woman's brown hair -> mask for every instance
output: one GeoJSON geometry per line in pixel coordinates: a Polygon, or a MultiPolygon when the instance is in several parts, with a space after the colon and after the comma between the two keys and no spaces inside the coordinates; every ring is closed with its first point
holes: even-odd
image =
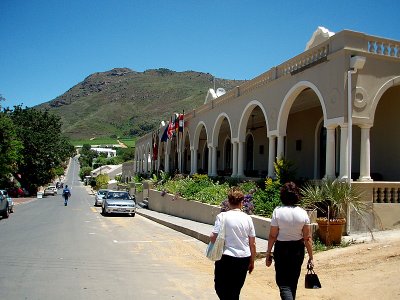
{"type": "Polygon", "coordinates": [[[244,195],[242,191],[237,187],[234,187],[230,189],[228,195],[228,201],[230,205],[236,206],[240,204],[244,199],[244,195]]]}

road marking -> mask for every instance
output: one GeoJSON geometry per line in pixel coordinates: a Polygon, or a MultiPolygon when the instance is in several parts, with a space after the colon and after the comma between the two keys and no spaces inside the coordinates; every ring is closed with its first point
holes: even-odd
{"type": "Polygon", "coordinates": [[[92,211],[92,212],[96,212],[97,214],[97,210],[93,207],[90,207],[92,211]]]}

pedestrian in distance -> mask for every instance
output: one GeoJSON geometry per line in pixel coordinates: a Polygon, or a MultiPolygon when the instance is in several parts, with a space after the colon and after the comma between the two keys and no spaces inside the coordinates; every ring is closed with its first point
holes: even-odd
{"type": "Polygon", "coordinates": [[[215,290],[220,300],[238,300],[248,271],[250,275],[254,268],[254,261],[256,253],[255,234],[254,224],[250,216],[242,211],[244,196],[243,192],[236,188],[232,188],[228,194],[229,211],[221,213],[217,215],[214,227],[209,240],[214,243],[218,235],[220,228],[222,218],[224,218],[225,230],[225,243],[222,258],[215,262],[215,270],[214,274],[215,290]]]}
{"type": "Polygon", "coordinates": [[[69,190],[68,186],[67,184],[63,190],[62,196],[63,196],[64,200],[64,204],[66,207],[68,203],[68,199],[71,195],[70,188],[69,190]]]}
{"type": "Polygon", "coordinates": [[[311,232],[310,220],[306,211],[297,205],[300,200],[300,192],[297,186],[292,182],[285,183],[280,191],[280,197],[283,205],[274,209],[271,221],[271,224],[266,255],[266,266],[270,268],[273,258],[275,262],[276,282],[279,288],[281,299],[288,300],[295,299],[296,295],[298,280],[301,272],[301,268],[304,258],[306,247],[308,254],[308,265],[313,267],[312,237],[311,232]],[[274,246],[274,252],[271,251],[274,246]]]}

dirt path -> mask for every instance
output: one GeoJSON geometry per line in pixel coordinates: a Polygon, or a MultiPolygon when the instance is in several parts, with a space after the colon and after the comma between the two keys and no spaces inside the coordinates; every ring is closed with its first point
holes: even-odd
{"type": "MultiPolygon", "coordinates": [[[[377,237],[375,241],[327,251],[315,254],[315,270],[319,276],[323,288],[318,290],[306,290],[304,287],[304,274],[302,274],[299,281],[297,299],[400,299],[400,287],[399,283],[400,267],[400,231],[393,231],[392,234],[382,237],[377,237]]],[[[275,283],[275,273],[273,268],[265,268],[264,261],[257,261],[256,268],[253,274],[248,277],[243,293],[243,299],[280,299],[278,290],[275,283]],[[259,290],[256,295],[253,290],[259,290]]]]}

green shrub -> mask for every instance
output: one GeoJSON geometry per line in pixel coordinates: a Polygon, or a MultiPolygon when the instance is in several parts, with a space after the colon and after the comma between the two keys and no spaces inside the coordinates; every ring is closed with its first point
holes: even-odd
{"type": "Polygon", "coordinates": [[[104,174],[101,174],[96,177],[96,190],[100,189],[107,188],[109,180],[110,180],[108,175],[104,174]]]}
{"type": "Polygon", "coordinates": [[[195,195],[196,199],[197,200],[201,202],[210,204],[214,205],[218,205],[225,199],[226,199],[229,188],[229,186],[227,183],[221,184],[223,185],[217,184],[206,187],[200,191],[195,195]]]}
{"type": "Polygon", "coordinates": [[[251,181],[245,181],[243,182],[238,184],[238,186],[243,193],[245,194],[249,194],[250,192],[254,192],[258,187],[256,183],[257,182],[251,181]]]}
{"type": "Polygon", "coordinates": [[[254,213],[261,216],[267,217],[271,217],[273,211],[277,206],[282,205],[280,198],[280,191],[281,185],[278,180],[274,180],[268,177],[265,182],[265,190],[259,188],[253,195],[254,213]]]}

